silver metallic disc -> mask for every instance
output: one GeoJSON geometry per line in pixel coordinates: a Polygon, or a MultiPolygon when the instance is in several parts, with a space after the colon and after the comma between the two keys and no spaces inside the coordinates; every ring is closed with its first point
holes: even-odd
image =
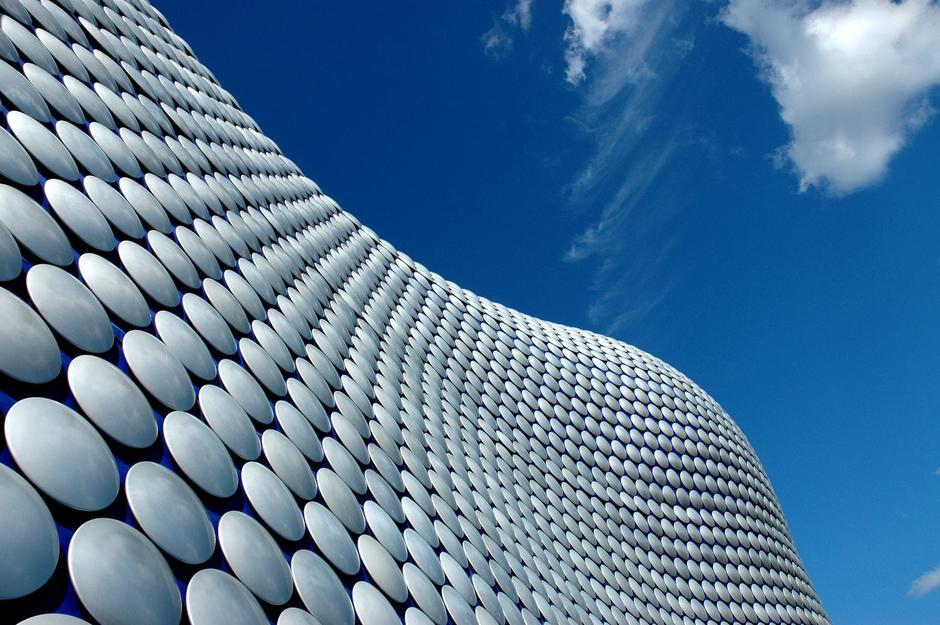
{"type": "Polygon", "coordinates": [[[156,399],[171,409],[180,410],[188,410],[195,402],[195,393],[189,377],[184,367],[162,342],[150,334],[139,330],[132,330],[125,335],[122,344],[122,350],[131,371],[143,387],[156,399]]]}
{"type": "Polygon", "coordinates": [[[145,249],[134,242],[125,240],[118,245],[118,255],[128,274],[141,289],[146,294],[163,307],[173,308],[180,302],[180,295],[170,275],[159,261],[145,249]]]}
{"type": "Polygon", "coordinates": [[[98,300],[88,288],[70,274],[55,266],[41,263],[32,267],[27,273],[26,284],[32,302],[50,326],[69,342],[81,350],[97,353],[104,352],[111,348],[114,341],[114,334],[107,313],[98,300]]]}
{"type": "Polygon", "coordinates": [[[18,111],[11,111],[7,116],[7,122],[15,137],[38,163],[50,171],[53,175],[66,180],[73,181],[79,178],[80,172],[73,158],[59,139],[43,125],[31,117],[18,111]]]}
{"type": "Polygon", "coordinates": [[[242,468],[241,474],[243,487],[251,505],[264,522],[275,532],[284,539],[290,541],[297,541],[303,536],[305,530],[303,517],[291,493],[277,475],[267,467],[257,462],[248,462],[242,468]]]}
{"type": "Polygon", "coordinates": [[[116,244],[114,235],[107,221],[97,207],[87,196],[71,185],[61,180],[47,180],[43,187],[46,199],[56,217],[81,241],[99,251],[108,252],[114,249],[116,244]]]}
{"type": "Polygon", "coordinates": [[[10,231],[0,221],[0,281],[9,281],[18,276],[22,270],[23,263],[21,253],[18,244],[10,231]]]}
{"type": "Polygon", "coordinates": [[[46,324],[36,312],[11,292],[0,288],[0,319],[4,319],[0,326],[0,371],[13,379],[36,384],[47,382],[56,377],[61,369],[61,358],[56,340],[46,324]]]}
{"type": "Polygon", "coordinates": [[[211,347],[224,355],[231,355],[236,353],[236,345],[234,337],[230,329],[221,316],[207,301],[192,293],[186,293],[182,298],[182,306],[187,319],[211,347]]]}
{"type": "Polygon", "coordinates": [[[324,467],[317,471],[317,483],[320,495],[324,502],[349,531],[356,535],[365,531],[365,518],[361,506],[353,493],[342,479],[331,469],[324,467]]]}
{"type": "Polygon", "coordinates": [[[109,505],[117,496],[120,484],[116,463],[107,445],[95,429],[77,413],[63,405],[48,399],[35,397],[21,400],[12,406],[7,413],[4,428],[7,445],[16,463],[31,482],[50,497],[70,507],[84,511],[99,510],[109,505]]]}
{"type": "Polygon", "coordinates": [[[142,529],[153,542],[171,556],[187,564],[199,564],[206,561],[213,553],[216,541],[213,527],[200,499],[184,481],[172,471],[156,463],[146,461],[137,463],[130,468],[125,479],[125,490],[127,499],[135,518],[142,529]]]}
{"type": "Polygon", "coordinates": [[[274,605],[282,605],[290,599],[293,591],[290,570],[277,544],[267,531],[255,520],[242,512],[230,511],[223,515],[219,522],[218,529],[219,541],[227,562],[239,580],[264,602],[274,605]]]}
{"type": "Polygon", "coordinates": [[[82,182],[85,192],[108,221],[123,234],[137,240],[145,235],[145,230],[134,210],[124,197],[111,185],[104,180],[94,176],[86,176],[82,182]]]}
{"type": "Polygon", "coordinates": [[[360,559],[355,546],[344,526],[330,510],[316,502],[308,502],[305,507],[303,513],[307,528],[320,552],[341,572],[351,576],[360,570],[360,559]]]}
{"type": "Polygon", "coordinates": [[[160,338],[171,352],[186,368],[190,373],[204,380],[213,380],[216,375],[216,366],[208,349],[203,341],[192,327],[174,314],[165,310],[160,310],[154,317],[154,325],[160,338]]]}
{"type": "Polygon", "coordinates": [[[204,569],[199,571],[190,579],[186,593],[186,612],[191,625],[268,625],[267,617],[257,600],[241,582],[227,573],[216,569],[204,569]]]}
{"type": "Polygon", "coordinates": [[[41,260],[60,266],[70,265],[73,259],[73,252],[66,236],[56,221],[38,204],[31,198],[19,190],[7,185],[0,184],[0,220],[10,231],[21,246],[41,260]]]}
{"type": "Polygon", "coordinates": [[[364,567],[373,583],[386,594],[389,598],[398,603],[402,603],[408,598],[408,592],[402,572],[399,566],[380,543],[370,535],[365,534],[358,537],[357,546],[364,567]]]}
{"type": "Polygon", "coordinates": [[[321,622],[314,617],[309,613],[299,608],[291,607],[283,611],[279,616],[277,621],[277,625],[321,625],[321,622]]]}
{"type": "Polygon", "coordinates": [[[131,622],[143,625],[177,625],[181,616],[182,604],[180,594],[171,570],[157,548],[140,532],[121,522],[110,518],[97,518],[86,522],[73,534],[68,553],[68,566],[71,579],[79,599],[95,620],[102,625],[120,625],[131,622]]]}
{"type": "Polygon", "coordinates": [[[225,391],[213,385],[206,385],[199,390],[199,406],[205,420],[226,446],[242,459],[249,460],[254,460],[260,455],[261,449],[259,438],[249,417],[237,402],[225,391]]]}
{"type": "Polygon", "coordinates": [[[67,371],[69,386],[82,412],[105,433],[122,444],[136,448],[148,447],[156,440],[158,431],[152,408],[144,395],[125,373],[105,360],[91,355],[82,355],[72,360],[67,371]]]}
{"type": "Polygon", "coordinates": [[[401,622],[395,609],[388,601],[383,594],[368,582],[360,581],[353,586],[352,596],[356,614],[362,625],[400,625],[401,622]]]}
{"type": "Polygon", "coordinates": [[[5,62],[0,68],[0,92],[8,102],[12,103],[12,108],[16,109],[37,120],[44,122],[50,120],[50,112],[44,100],[34,86],[28,81],[24,75],[5,62]]]}
{"type": "Polygon", "coordinates": [[[291,572],[298,594],[311,614],[323,625],[352,625],[354,620],[353,605],[341,581],[330,565],[317,555],[306,549],[295,552],[291,562],[291,572]]]}
{"type": "Polygon", "coordinates": [[[78,265],[80,274],[89,288],[99,300],[118,320],[136,327],[143,327],[150,324],[151,318],[145,298],[131,279],[119,268],[103,257],[87,252],[79,258],[78,265]]]}
{"type": "Polygon", "coordinates": [[[52,575],[59,558],[59,539],[52,515],[40,496],[27,481],[9,467],[0,464],[0,551],[4,556],[0,560],[0,600],[12,599],[30,594],[41,587],[52,575]]]}
{"type": "Polygon", "coordinates": [[[363,506],[364,513],[370,531],[397,561],[404,562],[407,557],[407,551],[401,531],[397,524],[379,504],[372,500],[367,500],[363,506]]]}
{"type": "Polygon", "coordinates": [[[32,617],[20,622],[18,625],[90,625],[87,621],[71,616],[63,614],[43,614],[32,617]]]}
{"type": "Polygon", "coordinates": [[[55,127],[57,135],[78,163],[93,176],[109,182],[115,182],[117,176],[107,156],[89,135],[74,125],[63,120],[56,123],[55,127]]]}
{"type": "Polygon", "coordinates": [[[18,141],[4,129],[0,128],[0,175],[17,184],[31,186],[38,182],[39,174],[30,156],[18,141]]]}
{"type": "Polygon", "coordinates": [[[163,424],[163,435],[172,458],[187,477],[200,488],[212,496],[223,498],[230,497],[236,492],[238,485],[238,476],[230,455],[222,442],[206,424],[187,413],[176,411],[167,415],[163,424]]]}
{"type": "Polygon", "coordinates": [[[297,447],[306,458],[313,462],[321,462],[324,456],[320,440],[313,428],[303,414],[291,403],[282,400],[275,403],[275,412],[279,426],[283,432],[297,447]]]}
{"type": "Polygon", "coordinates": [[[238,402],[252,419],[262,424],[272,423],[274,415],[269,402],[263,390],[254,377],[238,364],[231,360],[225,359],[218,364],[219,377],[226,389],[238,402]]]}
{"type": "Polygon", "coordinates": [[[291,440],[281,432],[274,429],[268,429],[262,435],[262,446],[265,458],[276,474],[297,497],[306,500],[312,499],[317,494],[317,488],[313,472],[303,454],[291,440]]]}
{"type": "Polygon", "coordinates": [[[447,621],[447,613],[438,589],[417,566],[410,562],[406,562],[402,568],[403,575],[408,592],[417,606],[437,625],[445,625],[447,621]]]}

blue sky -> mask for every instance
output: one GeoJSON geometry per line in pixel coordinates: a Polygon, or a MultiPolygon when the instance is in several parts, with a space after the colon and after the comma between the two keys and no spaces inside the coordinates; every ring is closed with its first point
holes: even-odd
{"type": "Polygon", "coordinates": [[[396,3],[305,3],[271,0],[262,4],[204,1],[157,3],[177,30],[282,150],[348,210],[420,263],[477,293],[539,317],[613,335],[671,362],[707,389],[742,426],[765,464],[822,601],[837,625],[937,625],[940,607],[940,573],[914,581],[940,565],[940,238],[940,122],[932,117],[940,78],[940,8],[930,0],[773,1],[574,0],[396,3]]]}

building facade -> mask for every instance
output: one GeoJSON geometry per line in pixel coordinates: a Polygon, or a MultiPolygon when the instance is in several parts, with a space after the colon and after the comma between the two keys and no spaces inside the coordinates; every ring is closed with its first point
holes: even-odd
{"type": "Polygon", "coordinates": [[[542,321],[483,299],[427,270],[387,243],[321,191],[268,139],[154,8],[140,0],[3,0],[0,4],[0,389],[0,622],[36,625],[232,625],[661,624],[828,624],[765,471],[742,432],[716,402],[680,372],[636,348],[603,336],[542,321]]]}

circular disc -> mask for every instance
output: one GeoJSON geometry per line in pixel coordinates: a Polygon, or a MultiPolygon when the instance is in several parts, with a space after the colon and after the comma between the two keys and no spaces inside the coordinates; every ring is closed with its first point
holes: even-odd
{"type": "Polygon", "coordinates": [[[266,459],[277,475],[296,496],[306,500],[312,499],[317,494],[317,487],[310,466],[297,446],[285,435],[274,429],[267,429],[262,436],[262,447],[266,459]]]}
{"type": "Polygon", "coordinates": [[[187,564],[198,564],[208,560],[215,548],[215,532],[201,501],[188,485],[175,473],[156,463],[146,461],[132,465],[125,478],[126,497],[136,520],[145,533],[168,554],[187,564]]]}
{"type": "Polygon", "coordinates": [[[197,572],[191,579],[188,585],[186,595],[186,611],[191,625],[269,625],[266,615],[256,599],[242,583],[227,573],[216,569],[205,569],[197,572]]]}
{"type": "Polygon", "coordinates": [[[352,625],[354,620],[353,606],[343,584],[330,565],[324,560],[307,549],[295,552],[291,562],[291,570],[295,586],[304,604],[310,612],[315,617],[324,625],[352,625]]]}
{"type": "Polygon", "coordinates": [[[63,405],[48,399],[35,397],[21,400],[11,407],[7,414],[4,429],[8,447],[15,461],[32,483],[52,498],[72,508],[87,511],[99,510],[109,505],[117,496],[120,484],[116,463],[107,445],[95,429],[77,413],[63,405]]]}
{"type": "Polygon", "coordinates": [[[322,625],[320,621],[307,612],[298,608],[291,607],[283,611],[278,618],[277,625],[322,625]]]}
{"type": "Polygon", "coordinates": [[[44,614],[29,618],[19,623],[19,625],[90,625],[87,621],[71,616],[63,614],[44,614]]]}
{"type": "Polygon", "coordinates": [[[86,522],[73,534],[68,553],[69,573],[79,599],[94,619],[102,625],[122,625],[129,623],[144,625],[178,625],[182,611],[181,597],[172,572],[157,548],[140,532],[121,522],[110,518],[97,518],[86,522]]]}
{"type": "Polygon", "coordinates": [[[90,199],[74,187],[61,180],[52,179],[45,182],[43,189],[47,200],[57,218],[73,233],[86,244],[98,250],[106,252],[113,250],[115,246],[115,237],[106,219],[90,199]]]}
{"type": "Polygon", "coordinates": [[[257,462],[248,462],[242,468],[242,485],[252,506],[264,522],[275,532],[287,541],[298,541],[304,534],[304,520],[292,494],[276,474],[267,467],[257,462]]]}
{"type": "Polygon", "coordinates": [[[82,355],[72,360],[67,371],[69,386],[79,406],[92,422],[110,436],[122,444],[137,448],[148,447],[157,439],[158,430],[152,409],[143,393],[121,370],[101,358],[89,355],[82,355]]]}
{"type": "Polygon", "coordinates": [[[114,334],[106,312],[98,300],[87,287],[64,270],[51,265],[43,264],[33,266],[27,273],[26,284],[31,300],[45,320],[63,337],[81,350],[99,353],[109,350],[114,342],[114,334]]]}
{"type": "Polygon", "coordinates": [[[67,237],[58,224],[43,208],[27,195],[11,186],[0,184],[0,220],[10,231],[21,246],[42,260],[60,266],[68,266],[73,261],[73,251],[67,237]]]}
{"type": "Polygon", "coordinates": [[[400,620],[396,611],[381,592],[367,582],[361,581],[354,585],[352,595],[356,614],[362,625],[400,625],[400,620]]]}
{"type": "Polygon", "coordinates": [[[225,444],[230,449],[241,458],[247,460],[254,460],[260,455],[261,447],[259,438],[249,417],[237,402],[225,391],[213,385],[206,385],[201,388],[199,394],[199,405],[204,418],[211,428],[225,444]]]}
{"type": "Polygon", "coordinates": [[[317,502],[308,502],[304,509],[304,516],[306,524],[315,544],[322,554],[341,572],[351,576],[360,570],[360,559],[354,543],[343,525],[332,512],[317,502]]]}
{"type": "Polygon", "coordinates": [[[363,565],[373,583],[379,588],[390,598],[398,603],[403,603],[409,596],[401,570],[396,562],[376,539],[366,533],[358,538],[357,545],[363,565]]]}
{"type": "Polygon", "coordinates": [[[272,422],[274,417],[270,404],[263,390],[253,376],[237,363],[226,358],[218,364],[219,377],[226,389],[238,402],[252,419],[262,424],[268,424],[272,422]]]}
{"type": "Polygon", "coordinates": [[[173,459],[186,476],[202,489],[214,497],[227,498],[234,494],[238,486],[238,475],[229,453],[222,442],[207,424],[187,413],[178,411],[170,413],[164,420],[163,429],[164,439],[173,459]]]}
{"type": "Polygon", "coordinates": [[[119,268],[104,258],[92,253],[86,253],[79,258],[78,265],[81,276],[92,292],[119,320],[137,327],[143,327],[149,325],[151,321],[150,313],[145,298],[133,281],[119,268]]]}
{"type": "Polygon", "coordinates": [[[184,321],[169,311],[162,310],[157,312],[154,318],[154,323],[161,340],[166,344],[169,349],[191,373],[204,380],[213,380],[216,375],[216,367],[208,348],[196,332],[184,321]]]}
{"type": "Polygon", "coordinates": [[[38,314],[20,299],[5,289],[0,288],[0,317],[3,321],[0,325],[0,372],[20,381],[38,384],[50,381],[57,376],[61,368],[61,358],[58,345],[52,333],[38,314]]]}
{"type": "Polygon", "coordinates": [[[26,480],[7,466],[0,464],[0,546],[0,553],[4,554],[0,561],[0,600],[12,599],[32,593],[39,588],[50,578],[57,564],[59,555],[59,541],[56,527],[51,514],[40,496],[26,480]]]}
{"type": "Polygon", "coordinates": [[[188,410],[195,402],[195,393],[189,377],[184,367],[162,342],[150,334],[139,330],[132,330],[125,335],[122,344],[122,350],[131,371],[144,388],[161,403],[174,410],[188,410]]]}
{"type": "Polygon", "coordinates": [[[219,522],[218,529],[219,541],[226,560],[234,573],[254,594],[264,601],[273,605],[282,605],[289,600],[293,592],[290,571],[278,545],[267,531],[255,520],[242,512],[230,511],[223,515],[219,522]]]}
{"type": "Polygon", "coordinates": [[[15,183],[26,186],[32,186],[38,182],[39,174],[34,163],[29,155],[19,142],[4,129],[0,129],[0,175],[15,183]]]}

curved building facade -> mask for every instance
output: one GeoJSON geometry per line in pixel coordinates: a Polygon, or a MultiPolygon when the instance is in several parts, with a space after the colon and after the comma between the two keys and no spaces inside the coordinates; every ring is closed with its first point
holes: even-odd
{"type": "Polygon", "coordinates": [[[297,168],[238,106],[154,8],[139,0],[3,0],[0,4],[0,396],[0,622],[36,625],[247,625],[698,624],[747,623],[824,625],[829,622],[800,559],[769,480],[745,436],[715,401],[675,369],[629,345],[596,334],[544,322],[478,297],[415,263],[344,211],[297,168]]]}

